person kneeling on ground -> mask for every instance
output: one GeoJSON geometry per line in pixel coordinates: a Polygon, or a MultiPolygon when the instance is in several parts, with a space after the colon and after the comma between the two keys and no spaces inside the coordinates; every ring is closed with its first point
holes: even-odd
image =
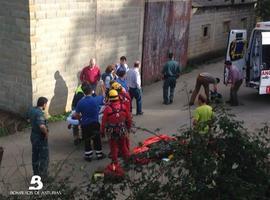
{"type": "MultiPolygon", "coordinates": [[[[84,96],[83,88],[87,86],[87,83],[85,82],[83,83],[77,87],[77,88],[74,95],[72,102],[72,113],[76,112],[75,111],[75,109],[78,103],[85,95],[84,96]]],[[[71,128],[71,126],[73,130],[74,144],[75,145],[76,145],[80,144],[81,138],[80,140],[79,131],[79,125],[73,125],[69,124],[68,128],[71,128]]]]}
{"type": "Polygon", "coordinates": [[[213,119],[213,111],[212,107],[206,104],[206,98],[202,95],[200,94],[198,98],[198,101],[199,105],[196,109],[194,113],[193,124],[195,128],[195,129],[199,131],[199,133],[204,134],[208,132],[210,127],[209,126],[213,119]]]}

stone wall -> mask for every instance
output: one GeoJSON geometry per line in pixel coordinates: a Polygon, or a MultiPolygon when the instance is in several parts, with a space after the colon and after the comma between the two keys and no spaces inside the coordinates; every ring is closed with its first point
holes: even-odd
{"type": "Polygon", "coordinates": [[[32,102],[31,65],[31,52],[29,38],[30,40],[29,27],[29,8],[28,1],[24,0],[1,0],[0,3],[0,108],[19,113],[23,113],[32,102]]]}
{"type": "Polygon", "coordinates": [[[254,27],[255,20],[254,5],[252,4],[247,4],[245,5],[236,5],[228,7],[209,7],[194,9],[193,10],[194,13],[191,19],[190,29],[189,33],[189,37],[188,56],[189,60],[204,60],[211,56],[215,56],[215,53],[221,54],[223,50],[225,56],[225,50],[227,45],[228,33],[225,28],[224,22],[230,22],[230,29],[247,29],[249,34],[254,27]],[[209,36],[205,37],[203,35],[203,27],[206,25],[210,26],[208,27],[209,36]],[[244,24],[243,19],[246,18],[246,27],[244,24]]]}
{"type": "Polygon", "coordinates": [[[95,57],[102,70],[109,64],[118,62],[120,56],[126,55],[130,64],[134,63],[134,60],[141,59],[141,35],[142,23],[143,1],[139,0],[73,0],[67,1],[63,0],[59,1],[53,0],[32,0],[30,7],[30,13],[31,21],[30,25],[32,54],[33,61],[32,66],[33,95],[34,103],[39,96],[46,96],[50,99],[49,112],[51,114],[61,113],[66,110],[70,110],[70,106],[76,86],[78,85],[78,76],[81,69],[88,64],[90,58],[95,57]]]}

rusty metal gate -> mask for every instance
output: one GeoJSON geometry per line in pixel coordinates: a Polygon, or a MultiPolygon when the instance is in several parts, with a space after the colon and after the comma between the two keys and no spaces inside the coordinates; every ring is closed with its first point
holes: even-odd
{"type": "Polygon", "coordinates": [[[167,56],[169,51],[173,52],[176,60],[180,62],[181,66],[185,65],[187,61],[188,33],[189,29],[191,6],[191,0],[174,0],[176,1],[170,0],[172,1],[160,1],[146,2],[145,5],[144,29],[143,50],[142,75],[142,80],[144,85],[146,85],[157,81],[161,79],[161,71],[164,64],[167,60],[167,56]]]}

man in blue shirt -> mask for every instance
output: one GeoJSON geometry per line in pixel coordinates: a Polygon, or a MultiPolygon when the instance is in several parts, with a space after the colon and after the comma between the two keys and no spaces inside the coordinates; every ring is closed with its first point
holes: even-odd
{"type": "Polygon", "coordinates": [[[129,69],[128,65],[127,64],[127,58],[125,56],[121,56],[120,58],[120,62],[118,65],[117,63],[115,67],[116,69],[116,75],[119,76],[119,72],[123,71],[127,72],[129,69]]]}
{"type": "Polygon", "coordinates": [[[90,161],[92,160],[93,152],[91,142],[91,140],[93,140],[94,148],[96,155],[97,159],[102,159],[106,156],[102,153],[102,148],[101,144],[100,133],[99,114],[100,106],[103,105],[104,100],[104,96],[92,96],[92,91],[91,87],[87,86],[83,88],[82,88],[85,95],[78,103],[76,107],[76,111],[75,116],[79,119],[80,117],[81,123],[82,135],[85,142],[85,152],[84,157],[86,161],[90,161]]]}
{"type": "Polygon", "coordinates": [[[49,155],[48,144],[48,133],[47,120],[45,119],[43,111],[44,111],[47,105],[48,100],[44,97],[40,97],[37,102],[37,106],[30,109],[27,116],[30,120],[31,125],[32,129],[31,133],[32,153],[32,162],[33,174],[35,175],[39,175],[42,179],[47,178],[48,174],[49,155]]]}
{"type": "Polygon", "coordinates": [[[117,82],[124,88],[127,93],[128,91],[128,89],[126,77],[126,71],[120,71],[118,74],[118,78],[116,79],[116,83],[117,82]]]}

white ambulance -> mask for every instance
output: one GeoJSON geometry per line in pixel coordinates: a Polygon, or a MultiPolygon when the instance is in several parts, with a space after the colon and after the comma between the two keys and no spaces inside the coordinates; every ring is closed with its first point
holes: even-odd
{"type": "MultiPolygon", "coordinates": [[[[270,94],[270,22],[258,22],[253,30],[247,47],[247,30],[231,30],[229,36],[227,48],[226,60],[229,60],[242,71],[246,81],[246,86],[258,89],[259,94],[270,94]]],[[[227,83],[228,72],[225,68],[224,71],[224,82],[227,83]]]]}

